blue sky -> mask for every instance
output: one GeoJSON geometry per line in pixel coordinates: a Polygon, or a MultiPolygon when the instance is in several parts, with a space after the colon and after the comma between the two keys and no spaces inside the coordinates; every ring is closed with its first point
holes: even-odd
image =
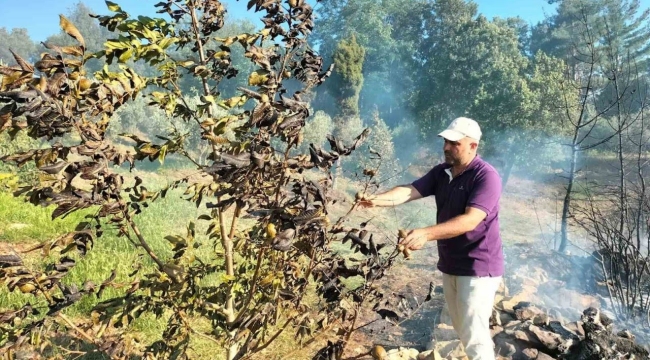
{"type": "MultiPolygon", "coordinates": [[[[58,13],[66,14],[79,0],[27,0],[23,1],[7,0],[0,0],[0,27],[4,27],[10,30],[14,28],[26,28],[31,36],[36,40],[41,41],[50,35],[58,32],[58,13]]],[[[551,14],[554,8],[544,0],[474,0],[479,6],[479,11],[483,13],[490,18],[494,16],[505,17],[520,16],[530,23],[536,23],[544,18],[544,12],[551,14]]],[[[155,15],[153,5],[161,0],[112,0],[132,15],[155,15]]],[[[255,14],[246,11],[246,0],[226,0],[225,3],[231,16],[235,18],[247,17],[255,20],[255,14]]],[[[104,0],[84,0],[83,2],[99,14],[107,14],[104,0]]]]}
{"type": "MultiPolygon", "coordinates": [[[[22,1],[8,0],[0,0],[0,27],[4,27],[9,30],[16,27],[26,28],[33,39],[41,41],[50,35],[59,31],[58,24],[58,13],[66,14],[79,0],[26,0],[22,1]]],[[[496,16],[503,17],[521,16],[525,21],[533,24],[543,19],[547,15],[553,14],[554,5],[549,5],[547,0],[473,0],[479,5],[479,11],[489,18],[496,16]]],[[[153,5],[161,0],[114,0],[126,11],[133,15],[155,15],[153,5]]],[[[224,0],[230,15],[235,18],[247,17],[251,19],[256,19],[255,14],[246,11],[246,0],[224,0]]],[[[84,0],[83,2],[99,14],[107,14],[104,0],[84,0]]],[[[650,7],[650,0],[641,0],[643,8],[650,7]]]]}

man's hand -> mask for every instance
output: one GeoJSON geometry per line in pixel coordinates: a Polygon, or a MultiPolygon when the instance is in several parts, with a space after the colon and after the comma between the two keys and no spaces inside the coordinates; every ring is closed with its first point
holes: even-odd
{"type": "Polygon", "coordinates": [[[377,205],[373,203],[373,200],[374,196],[360,192],[355,195],[356,203],[359,208],[371,208],[376,206],[377,205]]]}
{"type": "Polygon", "coordinates": [[[426,229],[415,229],[408,232],[407,235],[400,243],[402,245],[407,249],[414,250],[419,250],[423,248],[425,244],[429,241],[428,237],[428,233],[426,229]]]}

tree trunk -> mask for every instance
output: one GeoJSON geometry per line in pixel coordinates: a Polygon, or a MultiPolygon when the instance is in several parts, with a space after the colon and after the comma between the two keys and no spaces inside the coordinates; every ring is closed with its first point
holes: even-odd
{"type": "Polygon", "coordinates": [[[568,221],[569,213],[572,191],[574,184],[577,164],[577,160],[579,149],[575,143],[572,147],[572,152],[569,176],[567,188],[563,204],[561,224],[561,240],[558,251],[564,253],[568,244],[568,221]]]}
{"type": "Polygon", "coordinates": [[[334,170],[332,174],[332,189],[336,189],[337,187],[338,178],[340,177],[341,173],[341,158],[339,157],[336,162],[334,168],[334,170]]]}
{"type": "Polygon", "coordinates": [[[516,162],[516,156],[512,155],[511,155],[506,158],[505,163],[503,170],[502,184],[502,188],[505,188],[514,167],[514,163],[516,162]]]}

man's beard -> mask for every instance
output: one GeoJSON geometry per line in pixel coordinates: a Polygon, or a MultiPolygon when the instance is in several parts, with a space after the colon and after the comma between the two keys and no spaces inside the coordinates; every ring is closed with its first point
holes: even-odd
{"type": "Polygon", "coordinates": [[[455,158],[454,156],[449,153],[445,152],[444,154],[445,160],[446,163],[453,166],[459,163],[459,159],[455,158]]]}

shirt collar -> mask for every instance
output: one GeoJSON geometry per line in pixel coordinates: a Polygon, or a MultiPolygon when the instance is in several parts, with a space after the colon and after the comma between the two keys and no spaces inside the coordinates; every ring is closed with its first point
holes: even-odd
{"type": "MultiPolygon", "coordinates": [[[[463,174],[467,171],[475,168],[482,160],[479,156],[478,154],[477,154],[464,171],[457,175],[459,176],[463,174]]],[[[453,177],[451,171],[451,165],[447,164],[445,164],[444,172],[448,174],[450,183],[453,179],[453,177]]]]}

